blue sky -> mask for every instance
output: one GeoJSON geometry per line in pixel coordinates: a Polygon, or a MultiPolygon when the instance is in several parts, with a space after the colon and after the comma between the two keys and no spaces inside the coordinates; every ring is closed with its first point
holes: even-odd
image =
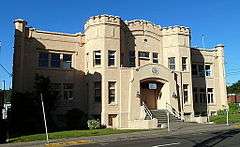
{"type": "MultiPolygon", "coordinates": [[[[2,43],[0,54],[0,63],[6,67],[11,73],[12,71],[13,41],[14,37],[14,29],[13,20],[17,18],[22,18],[28,21],[28,25],[37,28],[44,30],[71,33],[82,32],[84,23],[90,16],[102,14],[108,14],[120,16],[123,20],[140,19],[146,19],[162,26],[174,25],[178,24],[191,27],[192,31],[192,46],[202,47],[201,35],[205,34],[205,47],[214,47],[216,44],[221,43],[225,44],[225,54],[227,78],[227,82],[230,84],[240,79],[240,62],[239,57],[240,53],[238,48],[240,41],[240,8],[239,10],[240,1],[234,0],[203,0],[199,1],[189,0],[147,0],[143,1],[139,0],[118,0],[120,1],[102,0],[81,1],[73,0],[23,0],[1,0],[0,19],[0,40],[2,43]]],[[[11,87],[11,79],[0,67],[0,81],[5,80],[7,81],[7,87],[11,87]]]]}

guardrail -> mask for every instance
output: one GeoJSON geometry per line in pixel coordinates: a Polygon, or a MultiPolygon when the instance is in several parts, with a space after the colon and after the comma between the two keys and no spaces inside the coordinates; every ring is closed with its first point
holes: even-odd
{"type": "Polygon", "coordinates": [[[170,110],[171,115],[172,114],[176,117],[182,120],[183,120],[182,117],[181,113],[174,108],[168,103],[166,103],[166,108],[169,112],[170,110]]]}
{"type": "Polygon", "coordinates": [[[147,107],[143,101],[142,103],[144,107],[144,109],[147,114],[148,116],[149,114],[150,119],[153,119],[153,116],[151,112],[147,107]]]}

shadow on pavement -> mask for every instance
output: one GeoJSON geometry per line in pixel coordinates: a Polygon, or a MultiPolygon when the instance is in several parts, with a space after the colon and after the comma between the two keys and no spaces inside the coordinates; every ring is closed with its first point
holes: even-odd
{"type": "Polygon", "coordinates": [[[221,132],[216,132],[212,134],[216,134],[217,136],[212,137],[205,140],[201,142],[196,144],[194,147],[211,147],[218,144],[219,143],[228,138],[230,138],[234,136],[239,133],[240,133],[240,132],[239,128],[238,130],[231,130],[223,133],[221,132]]]}

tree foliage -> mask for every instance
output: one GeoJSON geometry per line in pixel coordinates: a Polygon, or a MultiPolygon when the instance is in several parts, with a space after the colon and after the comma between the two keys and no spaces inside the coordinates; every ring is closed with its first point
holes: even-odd
{"type": "Polygon", "coordinates": [[[231,93],[240,94],[240,80],[230,86],[227,87],[227,90],[229,94],[231,93]]]}

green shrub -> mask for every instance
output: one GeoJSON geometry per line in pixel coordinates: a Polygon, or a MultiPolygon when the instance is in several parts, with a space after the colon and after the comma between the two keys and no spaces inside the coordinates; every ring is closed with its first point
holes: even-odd
{"type": "Polygon", "coordinates": [[[100,121],[98,120],[89,120],[87,121],[88,127],[90,130],[95,129],[99,129],[101,126],[100,121]]]}

